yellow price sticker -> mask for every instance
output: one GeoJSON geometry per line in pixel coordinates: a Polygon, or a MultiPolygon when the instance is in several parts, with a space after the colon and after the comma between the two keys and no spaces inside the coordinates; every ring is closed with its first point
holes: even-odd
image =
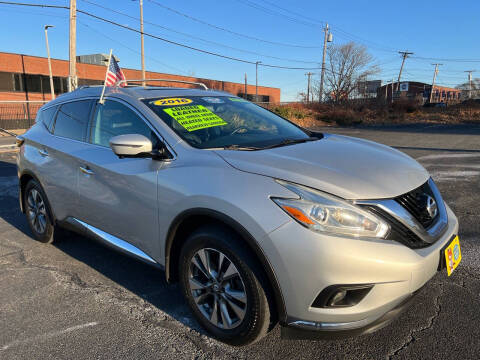
{"type": "Polygon", "coordinates": [[[201,105],[192,105],[190,106],[181,106],[163,109],[164,111],[174,119],[183,127],[189,132],[211,127],[226,125],[228,124],[221,118],[205,107],[201,105]]]}
{"type": "Polygon", "coordinates": [[[192,99],[184,98],[165,98],[163,99],[155,100],[154,105],[161,106],[166,106],[185,105],[193,102],[193,100],[192,99]]]}
{"type": "Polygon", "coordinates": [[[461,261],[462,257],[461,256],[460,244],[458,235],[453,240],[448,246],[445,250],[444,253],[446,262],[447,272],[448,276],[450,276],[453,271],[454,271],[461,261]]]}

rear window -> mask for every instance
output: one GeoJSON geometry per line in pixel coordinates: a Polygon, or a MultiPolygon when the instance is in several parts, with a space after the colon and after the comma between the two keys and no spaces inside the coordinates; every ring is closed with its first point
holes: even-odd
{"type": "Polygon", "coordinates": [[[46,128],[51,132],[53,127],[54,117],[57,110],[57,106],[53,106],[49,108],[41,111],[40,111],[38,115],[37,122],[43,122],[46,128]]]}
{"type": "Polygon", "coordinates": [[[88,123],[92,102],[91,100],[83,100],[71,102],[61,105],[56,117],[54,132],[55,135],[81,141],[84,141],[88,123]]]}

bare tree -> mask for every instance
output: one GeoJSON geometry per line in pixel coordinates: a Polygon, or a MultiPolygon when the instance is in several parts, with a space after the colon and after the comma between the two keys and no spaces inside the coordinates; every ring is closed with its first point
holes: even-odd
{"type": "Polygon", "coordinates": [[[468,99],[471,95],[471,98],[479,98],[480,96],[480,78],[476,78],[472,80],[472,87],[470,92],[470,83],[468,82],[463,83],[455,87],[458,89],[461,89],[463,98],[468,99]]]}
{"type": "MultiPolygon", "coordinates": [[[[373,75],[379,72],[378,67],[373,64],[374,58],[368,52],[365,46],[350,42],[350,43],[339,45],[333,45],[328,48],[327,55],[328,62],[326,70],[326,95],[335,102],[343,101],[348,99],[356,89],[359,81],[364,80],[369,76],[373,75]]],[[[314,88],[318,90],[318,86],[314,88]]]]}
{"type": "Polygon", "coordinates": [[[300,102],[304,103],[308,103],[307,94],[306,92],[302,91],[297,94],[297,98],[300,102]]]}

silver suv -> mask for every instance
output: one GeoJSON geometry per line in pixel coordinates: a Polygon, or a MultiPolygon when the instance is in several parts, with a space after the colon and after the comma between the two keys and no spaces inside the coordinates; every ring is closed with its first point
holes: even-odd
{"type": "Polygon", "coordinates": [[[451,273],[461,259],[458,237],[458,222],[425,169],[410,157],[387,146],[355,138],[314,132],[299,127],[263,108],[224,92],[196,89],[145,87],[107,88],[104,102],[98,103],[102,87],[86,87],[61,96],[41,108],[34,126],[16,140],[20,148],[17,162],[20,188],[20,203],[34,237],[41,242],[50,243],[59,236],[58,229],[65,228],[94,238],[163,270],[169,282],[179,281],[184,295],[196,319],[213,336],[229,344],[242,345],[257,341],[278,323],[282,324],[282,336],[291,338],[351,336],[370,332],[387,324],[402,310],[416,292],[442,268],[451,273]]]}

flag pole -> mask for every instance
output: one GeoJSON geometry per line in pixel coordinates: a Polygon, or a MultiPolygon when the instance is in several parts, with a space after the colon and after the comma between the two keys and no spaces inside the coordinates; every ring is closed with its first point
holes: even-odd
{"type": "Polygon", "coordinates": [[[104,104],[105,100],[104,101],[104,96],[106,85],[107,78],[110,65],[112,56],[112,48],[110,51],[107,67],[106,70],[104,83],[101,94],[99,102],[100,104],[104,104]]]}

